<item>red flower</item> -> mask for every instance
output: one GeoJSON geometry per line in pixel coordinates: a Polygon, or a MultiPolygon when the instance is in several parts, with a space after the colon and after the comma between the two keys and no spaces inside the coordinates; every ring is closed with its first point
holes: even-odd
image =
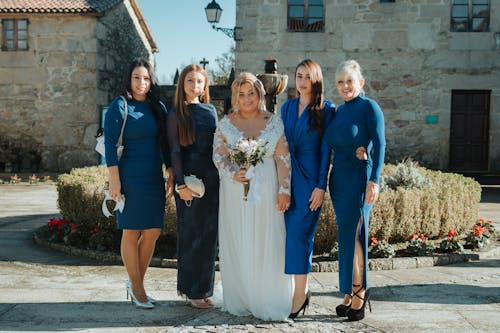
{"type": "Polygon", "coordinates": [[[70,227],[72,231],[77,229],[77,225],[76,224],[72,222],[71,224],[70,222],[70,227]]]}
{"type": "Polygon", "coordinates": [[[414,241],[418,239],[419,238],[417,234],[414,234],[412,237],[412,241],[414,241]]]}
{"type": "Polygon", "coordinates": [[[492,221],[494,220],[491,219],[487,220],[488,225],[489,224],[492,224],[494,222],[492,221]]]}
{"type": "Polygon", "coordinates": [[[57,221],[56,219],[49,219],[49,229],[52,230],[56,227],[57,227],[58,222],[57,221]]]}
{"type": "Polygon", "coordinates": [[[478,220],[482,223],[486,222],[484,221],[486,220],[482,217],[478,220]]]}
{"type": "Polygon", "coordinates": [[[481,236],[483,234],[484,230],[485,229],[481,226],[475,226],[473,227],[472,228],[472,229],[474,236],[481,236]]]}
{"type": "Polygon", "coordinates": [[[454,228],[450,228],[448,234],[448,238],[451,238],[455,236],[458,236],[458,234],[454,228]]]}
{"type": "Polygon", "coordinates": [[[371,240],[371,244],[369,245],[375,245],[379,242],[378,241],[376,237],[371,237],[370,240],[371,240]]]}
{"type": "Polygon", "coordinates": [[[92,229],[90,231],[91,234],[96,234],[100,232],[101,232],[102,229],[101,228],[96,226],[97,227],[95,227],[92,229]]]}

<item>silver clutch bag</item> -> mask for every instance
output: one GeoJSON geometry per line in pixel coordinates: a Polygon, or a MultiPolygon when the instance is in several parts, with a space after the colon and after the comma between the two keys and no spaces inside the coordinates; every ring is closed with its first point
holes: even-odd
{"type": "MultiPolygon", "coordinates": [[[[186,186],[191,190],[199,194],[198,195],[196,197],[200,198],[204,196],[205,192],[205,188],[204,184],[202,180],[193,175],[189,175],[184,177],[184,181],[186,186]]],[[[176,187],[176,191],[178,192],[177,185],[176,187]]]]}

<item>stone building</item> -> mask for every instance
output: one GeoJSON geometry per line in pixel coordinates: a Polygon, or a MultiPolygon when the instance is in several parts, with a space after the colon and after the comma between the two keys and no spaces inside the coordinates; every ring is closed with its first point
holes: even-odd
{"type": "Polygon", "coordinates": [[[122,82],[123,76],[132,58],[141,56],[153,61],[153,53],[158,50],[136,1],[130,0],[30,0],[17,1],[0,0],[0,20],[2,28],[0,58],[0,172],[66,171],[73,167],[96,164],[99,158],[94,150],[95,142],[94,136],[99,125],[102,109],[115,95],[122,82]]]}
{"type": "MultiPolygon", "coordinates": [[[[393,162],[410,156],[427,167],[464,172],[500,173],[500,62],[500,1],[478,0],[259,0],[252,1],[237,0],[236,23],[241,40],[236,43],[236,70],[263,73],[264,58],[272,57],[278,59],[278,72],[289,75],[289,95],[294,95],[294,67],[305,58],[315,59],[322,66],[326,87],[326,97],[337,104],[341,103],[335,88],[334,74],[337,64],[348,59],[358,60],[364,70],[366,95],[378,101],[386,116],[387,148],[387,160],[393,162]]],[[[282,102],[288,97],[284,94],[277,99],[282,102]]]]}

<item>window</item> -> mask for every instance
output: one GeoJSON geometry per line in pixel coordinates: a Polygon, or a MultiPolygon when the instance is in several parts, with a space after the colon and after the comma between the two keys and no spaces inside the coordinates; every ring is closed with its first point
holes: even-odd
{"type": "Polygon", "coordinates": [[[323,0],[288,0],[288,31],[295,32],[320,32],[324,31],[324,9],[323,0]]]}
{"type": "Polygon", "coordinates": [[[2,19],[2,50],[7,51],[28,50],[28,19],[2,19]]]}
{"type": "Polygon", "coordinates": [[[451,31],[460,32],[480,32],[489,31],[489,25],[490,9],[489,0],[452,0],[451,17],[451,31]]]}

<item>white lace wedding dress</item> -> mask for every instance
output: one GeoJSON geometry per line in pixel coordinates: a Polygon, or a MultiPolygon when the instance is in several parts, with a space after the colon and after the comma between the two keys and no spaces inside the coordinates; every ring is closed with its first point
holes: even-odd
{"type": "Polygon", "coordinates": [[[293,276],[284,274],[285,242],[285,232],[284,216],[277,208],[278,191],[289,194],[290,174],[290,157],[280,117],[273,114],[257,139],[267,140],[267,152],[263,162],[256,166],[255,174],[250,183],[248,201],[243,200],[243,185],[233,180],[233,176],[240,169],[228,160],[228,147],[235,146],[236,142],[244,136],[226,116],[220,121],[214,138],[214,162],[219,170],[220,180],[219,227],[219,254],[224,308],[233,315],[253,315],[264,320],[286,320],[291,310],[293,291],[293,276]]]}

